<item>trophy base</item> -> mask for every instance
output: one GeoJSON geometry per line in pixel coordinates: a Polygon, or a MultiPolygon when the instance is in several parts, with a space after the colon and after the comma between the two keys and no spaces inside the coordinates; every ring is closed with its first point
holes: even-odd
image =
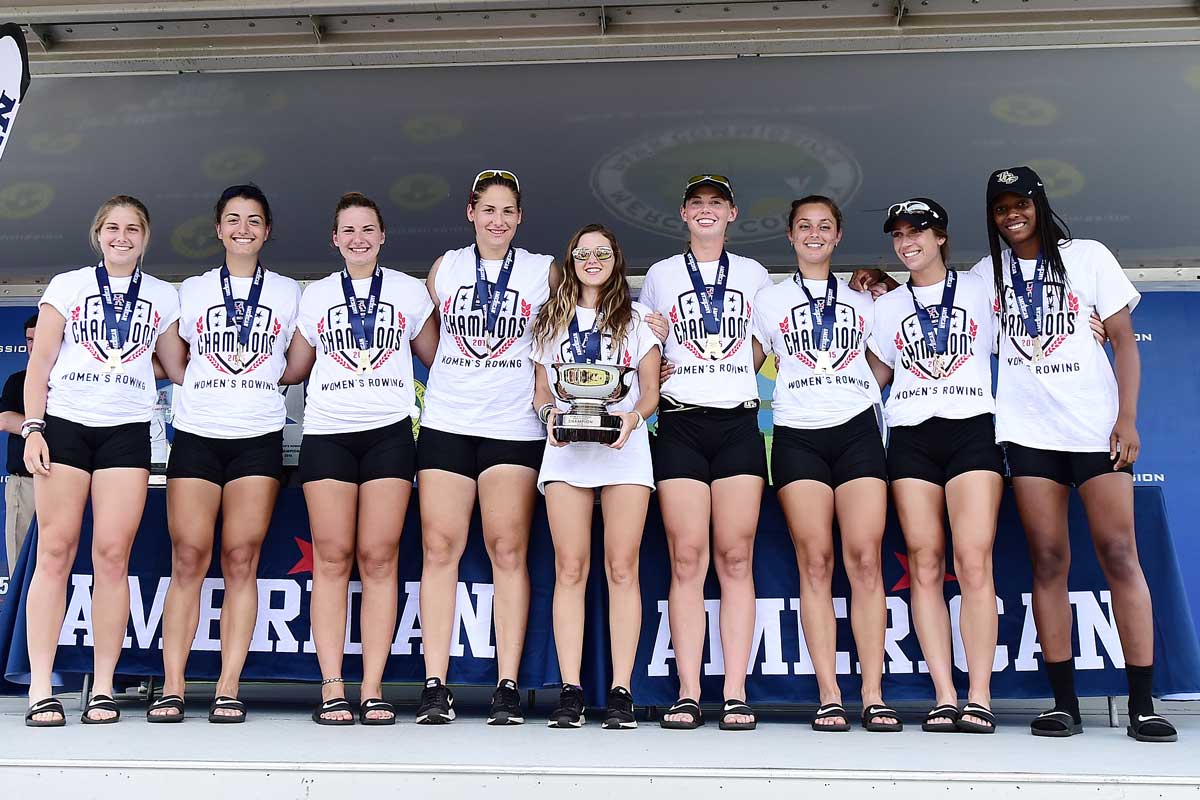
{"type": "Polygon", "coordinates": [[[619,438],[621,429],[621,417],[606,413],[593,414],[565,413],[559,415],[554,426],[554,435],[557,440],[564,443],[589,442],[604,444],[611,444],[619,438]]]}

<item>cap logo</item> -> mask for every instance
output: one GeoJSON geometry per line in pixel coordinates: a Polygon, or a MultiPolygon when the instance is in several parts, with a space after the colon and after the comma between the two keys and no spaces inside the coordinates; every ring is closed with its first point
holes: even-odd
{"type": "Polygon", "coordinates": [[[1007,185],[1015,184],[1019,179],[1013,172],[1006,170],[996,175],[996,180],[1000,183],[1007,185]]]}

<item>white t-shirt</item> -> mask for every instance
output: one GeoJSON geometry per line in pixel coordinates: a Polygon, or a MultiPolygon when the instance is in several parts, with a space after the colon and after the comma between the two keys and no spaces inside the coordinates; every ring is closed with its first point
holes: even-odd
{"type": "MultiPolygon", "coordinates": [[[[180,289],[180,336],[189,344],[190,356],[182,385],[173,393],[174,427],[192,434],[224,439],[254,437],[280,430],[286,422],[285,400],[277,385],[286,365],[286,353],[296,324],[300,299],[298,282],[265,269],[262,290],[245,352],[239,358],[239,330],[227,319],[219,267],[184,281],[180,289]]],[[[251,289],[252,278],[231,276],[233,298],[245,301],[251,289]]]]}
{"type": "MultiPolygon", "coordinates": [[[[809,300],[794,279],[790,277],[780,283],[765,288],[756,296],[755,329],[765,351],[776,355],[777,375],[772,404],[775,424],[800,429],[820,429],[841,425],[880,402],[880,391],[866,359],[867,340],[872,331],[873,319],[872,298],[868,293],[852,290],[844,280],[837,279],[838,288],[834,329],[829,350],[833,374],[823,375],[816,372],[819,349],[814,332],[809,300]]],[[[805,287],[823,309],[827,285],[826,280],[804,280],[805,287]]]]}
{"type": "MultiPolygon", "coordinates": [[[[543,492],[546,482],[563,481],[578,487],[595,487],[616,484],[641,484],[653,488],[653,475],[647,429],[644,425],[633,432],[620,450],[596,443],[586,442],[571,443],[564,447],[554,447],[547,443],[539,476],[539,487],[543,492]]],[[[634,410],[640,397],[640,387],[636,370],[642,359],[652,350],[661,346],[653,331],[643,321],[648,309],[635,302],[631,326],[623,342],[613,343],[610,335],[603,334],[599,363],[618,364],[633,368],[630,391],[624,399],[607,407],[611,413],[625,413],[634,410]]],[[[542,348],[535,348],[535,357],[543,366],[573,361],[568,332],[564,331],[555,341],[542,348]]],[[[595,310],[579,307],[576,312],[581,332],[589,331],[597,315],[595,310]]],[[[548,370],[551,389],[559,408],[566,411],[570,405],[554,391],[553,374],[548,370]]]]}
{"type": "MultiPolygon", "coordinates": [[[[54,307],[65,319],[64,341],[50,374],[46,413],[94,428],[150,421],[157,395],[152,359],[158,336],[179,318],[179,302],[175,287],[143,272],[139,292],[128,335],[121,352],[122,368],[117,371],[107,369],[108,349],[105,318],[96,276],[98,267],[90,266],[59,274],[51,280],[38,304],[54,307]]],[[[122,304],[132,278],[109,276],[115,302],[122,304]]]]}
{"type": "MultiPolygon", "coordinates": [[[[370,357],[370,368],[365,374],[358,372],[357,343],[352,327],[339,271],[306,286],[300,301],[299,331],[316,350],[316,360],[308,382],[303,427],[305,434],[332,434],[371,430],[393,424],[417,413],[410,339],[417,336],[434,308],[423,282],[397,270],[384,268],[370,357]]],[[[369,294],[372,277],[352,280],[356,298],[365,299],[369,294]]]]}
{"type": "MultiPolygon", "coordinates": [[[[949,335],[940,375],[934,364],[935,351],[928,347],[916,313],[913,294],[904,284],[875,301],[874,329],[869,344],[871,351],[894,371],[891,391],[885,406],[885,418],[889,427],[914,426],[933,418],[963,419],[995,412],[992,390],[991,357],[994,339],[994,326],[989,287],[977,274],[960,273],[957,277],[949,335]]],[[[916,299],[927,308],[940,306],[945,280],[932,285],[915,288],[916,299]]]]}
{"type": "MultiPolygon", "coordinates": [[[[1077,239],[1059,243],[1068,285],[1047,282],[1044,291],[1044,319],[1042,327],[1042,361],[1032,362],[1033,344],[1016,307],[1009,272],[1009,250],[1002,254],[1005,297],[1003,308],[995,298],[991,257],[985,257],[971,270],[986,280],[993,299],[993,310],[999,314],[999,366],[996,401],[997,442],[1012,442],[1034,448],[1073,452],[1108,452],[1110,435],[1117,416],[1118,398],[1115,376],[1104,349],[1094,338],[1088,321],[1094,309],[1104,320],[1126,307],[1132,311],[1141,298],[1110,251],[1097,241],[1077,239]]],[[[1020,260],[1022,275],[1027,282],[1034,277],[1036,261],[1020,260]]]]}
{"type": "MultiPolygon", "coordinates": [[[[549,272],[554,258],[517,249],[504,300],[492,335],[486,332],[486,308],[472,310],[475,293],[476,265],[474,245],[443,254],[434,285],[441,317],[440,338],[436,357],[430,369],[421,424],[444,432],[509,440],[531,441],[543,439],[546,434],[532,407],[534,384],[532,327],[541,306],[549,296],[549,272]]],[[[494,287],[503,261],[482,260],[489,283],[494,287]]]]}
{"type": "MultiPolygon", "coordinates": [[[[663,394],[683,404],[721,408],[732,408],[759,397],[752,348],[754,300],[759,290],[772,284],[766,269],[757,261],[729,253],[729,270],[720,325],[722,356],[718,361],[704,357],[706,334],[701,311],[683,254],[672,256],[650,266],[638,299],[642,304],[666,317],[670,328],[663,356],[674,365],[674,371],[660,389],[663,394]]],[[[705,285],[711,291],[716,280],[719,261],[697,263],[705,285]]]]}

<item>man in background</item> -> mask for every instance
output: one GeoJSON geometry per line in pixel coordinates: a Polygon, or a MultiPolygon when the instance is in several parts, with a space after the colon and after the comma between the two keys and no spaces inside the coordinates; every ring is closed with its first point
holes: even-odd
{"type": "MultiPolygon", "coordinates": [[[[0,398],[0,430],[8,433],[7,466],[8,475],[5,487],[5,538],[8,573],[11,575],[34,515],[34,495],[33,478],[24,465],[23,456],[25,443],[20,434],[21,426],[25,419],[24,408],[24,388],[27,370],[23,369],[12,374],[5,383],[0,398]]],[[[38,318],[36,314],[25,321],[24,328],[27,357],[32,351],[35,330],[38,318]]]]}

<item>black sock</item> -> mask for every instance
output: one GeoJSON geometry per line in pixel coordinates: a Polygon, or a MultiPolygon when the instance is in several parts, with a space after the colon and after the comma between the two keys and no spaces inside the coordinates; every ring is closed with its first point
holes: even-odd
{"type": "Polygon", "coordinates": [[[1129,690],[1129,700],[1128,709],[1130,717],[1135,719],[1139,715],[1149,715],[1154,713],[1154,708],[1152,696],[1152,683],[1153,665],[1145,666],[1137,666],[1127,663],[1126,668],[1129,690]]]}
{"type": "Polygon", "coordinates": [[[1078,698],[1075,691],[1075,678],[1073,657],[1061,662],[1045,662],[1048,678],[1055,697],[1055,710],[1069,712],[1076,723],[1081,722],[1078,698]]]}

